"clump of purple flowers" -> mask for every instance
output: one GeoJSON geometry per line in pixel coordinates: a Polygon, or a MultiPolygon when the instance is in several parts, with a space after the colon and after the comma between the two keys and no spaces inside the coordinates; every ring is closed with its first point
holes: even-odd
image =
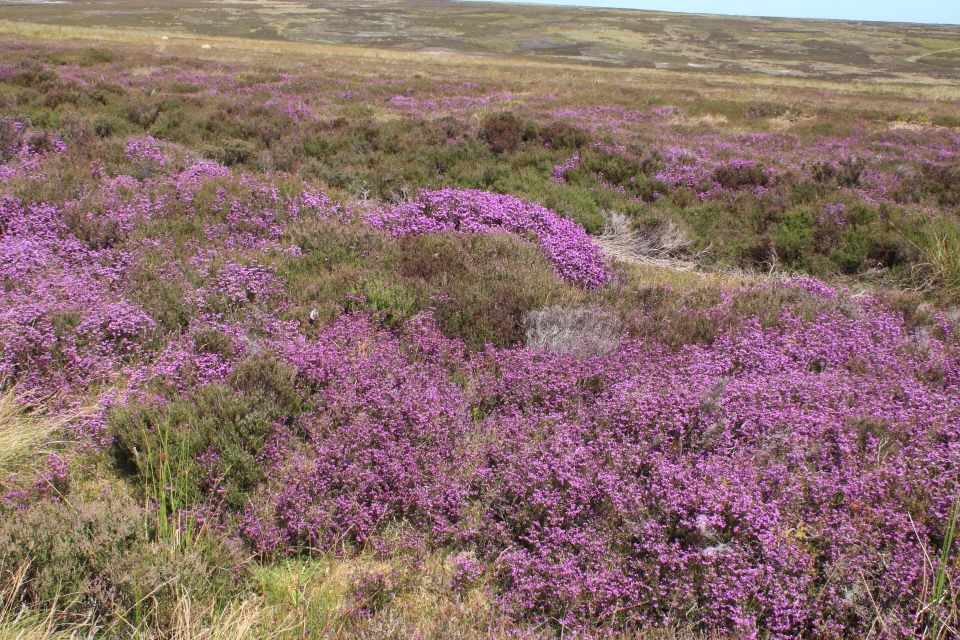
{"type": "Polygon", "coordinates": [[[483,564],[476,559],[471,553],[458,553],[452,559],[452,563],[453,573],[451,579],[451,588],[456,591],[464,591],[470,588],[477,583],[482,576],[484,571],[483,564]]]}
{"type": "Polygon", "coordinates": [[[175,185],[178,196],[188,202],[192,202],[193,197],[205,182],[214,179],[229,176],[229,169],[213,161],[201,160],[185,168],[176,178],[175,185]]]}
{"type": "Polygon", "coordinates": [[[153,136],[149,135],[130,138],[125,145],[125,154],[130,161],[140,164],[146,164],[163,165],[167,162],[167,158],[158,142],[153,136]]]}
{"type": "Polygon", "coordinates": [[[561,184],[566,182],[566,173],[578,167],[581,160],[580,154],[575,154],[563,162],[554,166],[551,173],[552,179],[556,182],[561,184]]]}
{"type": "MultiPolygon", "coordinates": [[[[924,588],[941,563],[930,551],[943,544],[946,520],[960,488],[960,359],[955,319],[930,307],[908,318],[882,296],[856,295],[809,277],[716,292],[716,300],[685,307],[679,295],[669,297],[691,320],[709,325],[709,337],[661,341],[660,287],[644,287],[625,277],[623,291],[644,299],[615,309],[631,315],[599,349],[501,348],[471,349],[442,331],[429,312],[388,323],[360,312],[339,313],[327,287],[354,285],[376,268],[354,259],[370,249],[349,238],[349,267],[311,290],[328,263],[323,234],[352,233],[358,219],[397,237],[430,232],[510,233],[539,246],[563,279],[598,290],[612,279],[600,251],[580,225],[534,202],[479,190],[431,189],[398,206],[346,205],[290,175],[251,176],[207,160],[181,167],[166,156],[176,145],[144,136],[126,140],[123,150],[137,177],[116,172],[116,163],[93,159],[64,202],[45,185],[28,184],[83,158],[84,149],[21,121],[0,120],[0,384],[14,384],[18,396],[68,403],[99,399],[98,409],[139,401],[152,406],[193,401],[212,384],[229,400],[249,386],[278,408],[249,458],[263,475],[229,507],[223,498],[229,451],[211,445],[196,456],[204,501],[189,512],[265,556],[351,547],[387,548],[397,530],[409,532],[419,551],[448,553],[453,591],[482,586],[515,618],[570,628],[575,636],[654,627],[715,629],[750,638],[917,637],[924,588]],[[282,379],[268,376],[267,364],[282,369],[282,379]]],[[[856,231],[855,200],[881,203],[922,174],[897,176],[881,160],[922,164],[927,173],[959,157],[956,132],[858,134],[812,146],[792,134],[715,134],[697,130],[658,132],[663,159],[648,171],[664,195],[689,189],[701,199],[735,200],[805,179],[839,185],[844,203],[820,204],[827,231],[856,231]],[[840,163],[809,168],[811,157],[856,157],[872,149],[870,165],[839,181],[840,163]]],[[[72,485],[69,443],[59,443],[44,465],[0,496],[6,509],[68,494],[72,485]]],[[[317,120],[310,99],[284,74],[244,88],[243,98],[284,112],[284,122],[317,120]]],[[[409,114],[440,110],[461,112],[512,97],[507,94],[458,95],[477,86],[458,85],[433,97],[403,94],[382,102],[409,114]]],[[[640,112],[615,105],[597,105],[556,115],[587,118],[589,130],[646,128],[679,112],[673,107],[640,112]]],[[[393,591],[395,575],[375,572],[354,584],[356,613],[372,613],[393,591]]],[[[71,421],[63,437],[106,446],[108,414],[98,410],[71,421]]],[[[197,71],[180,73],[177,80],[227,97],[238,77],[197,71]]],[[[594,153],[627,155],[626,147],[598,142],[583,149],[585,168],[594,153]]],[[[614,290],[574,292],[605,313],[614,290]]],[[[552,170],[556,190],[581,161],[576,154],[552,170]]],[[[374,97],[375,81],[339,94],[374,97]]],[[[777,211],[776,190],[760,203],[777,211]]],[[[936,194],[905,194],[929,205],[936,194]]],[[[600,186],[624,190],[597,172],[600,186]]],[[[956,585],[955,562],[942,569],[956,585]]],[[[363,231],[386,245],[385,234],[363,231]]]]}
{"type": "Polygon", "coordinates": [[[279,289],[279,283],[277,277],[264,267],[257,264],[244,265],[239,263],[229,262],[220,267],[213,282],[209,288],[209,293],[219,297],[231,305],[241,305],[253,301],[267,299],[276,294],[279,289]]]}
{"type": "Polygon", "coordinates": [[[414,199],[394,207],[378,209],[368,214],[367,221],[374,227],[387,230],[395,236],[442,231],[473,233],[506,232],[537,240],[561,277],[588,288],[598,288],[610,282],[610,275],[601,251],[580,225],[540,205],[507,195],[496,194],[480,190],[460,190],[449,188],[435,191],[421,190],[414,199]]]}

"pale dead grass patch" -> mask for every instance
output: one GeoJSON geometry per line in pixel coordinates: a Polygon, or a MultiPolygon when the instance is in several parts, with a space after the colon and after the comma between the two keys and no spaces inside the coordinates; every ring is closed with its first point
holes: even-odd
{"type": "Polygon", "coordinates": [[[642,264],[679,271],[690,271],[696,268],[699,254],[689,255],[692,242],[684,230],[669,219],[656,227],[643,230],[632,228],[629,219],[623,214],[615,212],[609,215],[603,231],[595,240],[608,258],[635,264],[642,264]]]}
{"type": "Polygon", "coordinates": [[[622,336],[622,325],[614,314],[599,308],[585,307],[566,307],[555,305],[527,313],[524,320],[527,347],[547,351],[555,354],[572,355],[581,358],[603,355],[610,352],[616,348],[622,336]]]}
{"type": "Polygon", "coordinates": [[[50,440],[55,432],[65,426],[70,417],[51,417],[40,411],[32,411],[23,405],[17,397],[14,390],[10,389],[0,394],[0,478],[16,473],[30,471],[49,449],[50,440]]]}

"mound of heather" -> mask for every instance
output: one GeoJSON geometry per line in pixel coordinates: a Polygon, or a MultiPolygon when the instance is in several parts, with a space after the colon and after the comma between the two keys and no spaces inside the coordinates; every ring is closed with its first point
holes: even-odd
{"type": "Polygon", "coordinates": [[[421,190],[414,199],[395,207],[379,209],[368,215],[368,222],[397,236],[420,233],[451,231],[470,233],[509,232],[537,242],[554,265],[558,274],[567,280],[589,288],[597,288],[609,282],[610,276],[599,248],[580,225],[540,205],[511,196],[473,189],[460,190],[451,188],[434,191],[421,190]]]}

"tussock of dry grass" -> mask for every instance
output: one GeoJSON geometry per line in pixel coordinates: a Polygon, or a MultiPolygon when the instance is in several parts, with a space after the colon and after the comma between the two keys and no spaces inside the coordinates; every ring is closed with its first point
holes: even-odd
{"type": "Polygon", "coordinates": [[[960,234],[953,232],[936,234],[930,238],[927,244],[921,248],[925,259],[918,266],[924,286],[931,290],[941,288],[949,292],[955,292],[960,291],[960,234]]]}
{"type": "Polygon", "coordinates": [[[618,344],[622,335],[622,326],[614,315],[601,309],[585,307],[568,308],[554,305],[527,314],[523,321],[526,331],[526,345],[531,348],[544,350],[558,354],[569,354],[581,357],[588,357],[610,353],[618,344]]]}
{"type": "MultiPolygon", "coordinates": [[[[58,609],[55,602],[43,612],[33,611],[23,606],[21,602],[21,595],[26,585],[27,576],[30,569],[29,565],[23,565],[4,575],[6,579],[0,583],[0,640],[62,640],[86,637],[82,624],[65,628],[59,624],[58,609]]],[[[0,558],[0,568],[4,564],[0,558]]]]}
{"type": "Polygon", "coordinates": [[[686,254],[692,243],[687,234],[670,219],[653,229],[639,230],[631,228],[629,219],[621,213],[612,213],[608,220],[601,235],[596,239],[601,248],[608,257],[628,263],[640,264],[680,271],[691,271],[697,267],[696,260],[677,257],[686,254]]]}
{"type": "Polygon", "coordinates": [[[0,584],[0,640],[70,640],[93,638],[105,633],[104,637],[126,637],[135,640],[153,640],[160,637],[170,640],[243,640],[253,638],[271,638],[284,629],[267,624],[268,612],[261,600],[254,598],[229,604],[223,611],[215,611],[212,606],[199,604],[186,592],[178,599],[172,626],[161,636],[157,636],[155,631],[129,620],[105,630],[88,620],[64,622],[70,618],[61,614],[62,603],[53,602],[38,611],[22,605],[21,594],[27,586],[26,582],[29,566],[25,565],[7,575],[6,583],[0,584]]]}
{"type": "Polygon", "coordinates": [[[30,468],[37,459],[45,453],[46,445],[51,435],[59,428],[63,426],[63,418],[52,419],[27,411],[18,400],[13,389],[0,394],[0,477],[30,468]]]}

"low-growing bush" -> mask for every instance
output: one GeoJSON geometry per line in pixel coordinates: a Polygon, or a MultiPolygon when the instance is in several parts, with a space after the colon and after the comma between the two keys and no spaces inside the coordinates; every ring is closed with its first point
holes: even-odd
{"type": "Polygon", "coordinates": [[[418,304],[419,293],[404,283],[392,283],[378,277],[366,281],[358,286],[354,294],[361,302],[361,307],[373,313],[382,319],[387,325],[398,325],[413,316],[418,304]]]}
{"type": "Polygon", "coordinates": [[[795,268],[802,268],[809,265],[809,259],[815,249],[814,224],[815,220],[812,212],[805,208],[792,209],[784,214],[779,222],[771,228],[770,234],[777,257],[787,266],[795,268]]]}
{"type": "Polygon", "coordinates": [[[206,156],[216,161],[225,166],[231,166],[248,162],[255,155],[256,147],[250,142],[245,140],[229,139],[219,145],[208,150],[206,156]]]}
{"type": "Polygon", "coordinates": [[[124,129],[124,122],[117,117],[113,116],[97,116],[93,122],[93,129],[97,137],[106,138],[118,133],[124,129]]]}
{"type": "Polygon", "coordinates": [[[860,184],[860,180],[867,163],[864,158],[854,157],[849,157],[840,160],[836,178],[838,185],[845,187],[855,187],[860,184]]]}
{"type": "Polygon", "coordinates": [[[236,367],[229,381],[232,385],[212,384],[200,389],[191,398],[178,398],[162,407],[132,404],[115,410],[110,418],[109,427],[114,437],[113,450],[118,466],[133,475],[144,496],[162,504],[167,514],[160,513],[162,528],[167,525],[161,519],[177,511],[194,507],[205,501],[221,502],[228,508],[238,509],[245,504],[246,497],[264,479],[263,470],[256,459],[278,421],[290,420],[297,415],[302,405],[298,394],[293,390],[291,373],[278,363],[262,357],[253,356],[236,367]]]}
{"type": "Polygon", "coordinates": [[[552,297],[576,298],[579,294],[558,280],[547,262],[536,250],[510,237],[498,235],[457,237],[448,233],[406,237],[402,239],[399,272],[413,282],[419,282],[424,290],[433,292],[432,306],[439,325],[447,334],[459,337],[472,347],[481,348],[487,344],[505,346],[518,343],[524,336],[523,318],[526,314],[542,305],[552,297]]]}
{"type": "Polygon", "coordinates": [[[724,164],[715,170],[713,179],[725,188],[730,189],[738,189],[748,186],[764,186],[768,184],[769,177],[762,167],[753,162],[734,161],[724,164]]]}
{"type": "Polygon", "coordinates": [[[537,134],[538,139],[552,148],[569,148],[578,149],[584,146],[590,141],[590,137],[588,133],[582,129],[568,123],[557,121],[538,127],[537,134]]]}
{"type": "Polygon", "coordinates": [[[161,112],[161,106],[158,102],[147,99],[134,99],[127,103],[126,116],[131,123],[143,128],[148,128],[154,124],[161,112]]]}
{"type": "Polygon", "coordinates": [[[524,123],[514,114],[510,112],[499,112],[485,117],[480,125],[478,135],[489,147],[492,152],[500,154],[516,150],[523,139],[525,127],[524,123]]]}

